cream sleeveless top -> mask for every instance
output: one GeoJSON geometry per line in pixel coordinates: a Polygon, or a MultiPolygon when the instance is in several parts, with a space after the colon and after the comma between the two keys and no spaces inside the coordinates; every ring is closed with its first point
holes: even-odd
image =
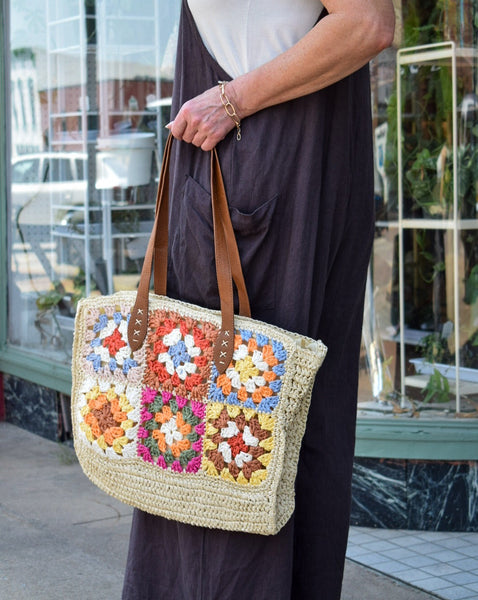
{"type": "Polygon", "coordinates": [[[322,2],[315,0],[242,0],[187,0],[203,42],[210,53],[225,71],[232,77],[236,77],[253,69],[272,59],[299,41],[315,24],[323,8],[322,2]]]}

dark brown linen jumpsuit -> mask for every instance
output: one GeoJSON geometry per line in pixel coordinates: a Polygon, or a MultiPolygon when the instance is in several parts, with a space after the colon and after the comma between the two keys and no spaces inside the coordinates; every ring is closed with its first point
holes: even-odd
{"type": "MultiPolygon", "coordinates": [[[[373,234],[373,172],[368,67],[319,92],[269,108],[243,120],[241,141],[237,141],[235,129],[217,147],[254,317],[324,341],[330,350],[318,374],[301,451],[296,484],[296,511],[289,523],[275,536],[263,536],[189,526],[135,510],[122,600],[339,600],[349,521],[351,477],[355,434],[358,365],[365,280],[373,234]]],[[[219,308],[214,266],[211,205],[209,190],[209,155],[188,143],[173,142],[168,295],[212,308],[219,308]]],[[[173,118],[183,103],[223,80],[232,79],[205,49],[187,4],[183,0],[172,111],[173,118]]]]}

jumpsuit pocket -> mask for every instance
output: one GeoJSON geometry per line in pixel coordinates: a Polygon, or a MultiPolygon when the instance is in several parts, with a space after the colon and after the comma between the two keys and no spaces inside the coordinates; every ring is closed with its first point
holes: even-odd
{"type": "MultiPolygon", "coordinates": [[[[219,308],[218,292],[215,268],[211,197],[209,192],[190,176],[186,176],[178,221],[171,240],[171,264],[178,291],[178,296],[188,301],[212,308],[219,308]]],[[[275,286],[272,276],[274,270],[275,245],[278,235],[273,231],[275,210],[279,196],[275,196],[249,212],[244,212],[234,207],[229,206],[231,219],[237,242],[247,290],[249,295],[253,316],[273,308],[275,303],[275,286]]],[[[176,219],[174,214],[171,221],[176,219]]]]}
{"type": "Polygon", "coordinates": [[[275,305],[277,264],[277,250],[276,245],[279,237],[277,229],[276,212],[279,196],[275,195],[249,212],[244,212],[235,207],[230,207],[231,219],[237,242],[246,285],[251,305],[252,316],[269,320],[264,311],[272,310],[275,305]]]}

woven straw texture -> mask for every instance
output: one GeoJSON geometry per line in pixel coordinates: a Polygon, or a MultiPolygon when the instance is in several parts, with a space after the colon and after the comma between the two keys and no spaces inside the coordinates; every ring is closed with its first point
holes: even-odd
{"type": "Polygon", "coordinates": [[[221,325],[221,313],[150,293],[148,334],[141,349],[132,353],[127,341],[127,327],[136,292],[121,292],[110,296],[91,297],[80,302],[76,317],[72,367],[72,414],[75,449],[84,472],[98,487],[121,501],[151,513],[194,525],[268,535],[277,533],[290,517],[294,509],[294,485],[301,442],[304,433],[313,383],[327,350],[323,343],[244,317],[235,317],[235,350],[231,365],[222,376],[218,374],[212,360],[213,346],[221,325]]]}

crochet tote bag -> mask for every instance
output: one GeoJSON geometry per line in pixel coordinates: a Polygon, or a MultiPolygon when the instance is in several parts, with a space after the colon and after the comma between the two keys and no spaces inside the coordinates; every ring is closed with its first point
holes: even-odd
{"type": "Polygon", "coordinates": [[[143,265],[138,291],[119,292],[109,296],[93,296],[80,301],[76,316],[72,368],[72,413],[75,449],[84,472],[98,487],[121,501],[148,512],[194,525],[262,534],[276,534],[289,519],[294,509],[294,484],[301,441],[303,437],[314,379],[327,351],[323,343],[250,318],[249,304],[216,151],[211,151],[211,180],[216,266],[221,311],[214,311],[166,297],[170,137],[166,145],[158,190],[155,221],[143,265]],[[234,316],[233,280],[237,289],[240,316],[234,316]],[[154,257],[154,294],[149,290],[154,257]]]}

